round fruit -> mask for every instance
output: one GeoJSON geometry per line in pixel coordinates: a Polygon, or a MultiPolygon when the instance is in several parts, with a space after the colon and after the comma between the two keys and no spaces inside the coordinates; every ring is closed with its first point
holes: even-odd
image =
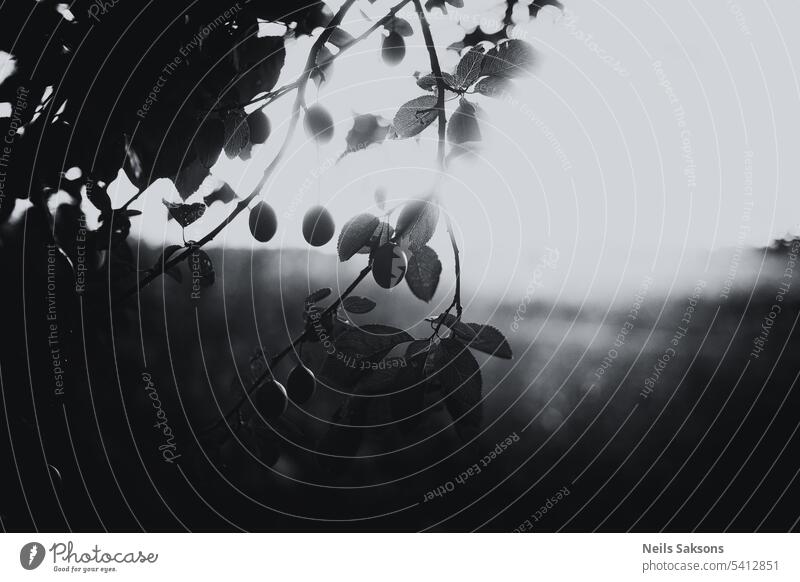
{"type": "Polygon", "coordinates": [[[307,134],[321,143],[328,143],[332,138],[334,133],[333,120],[328,111],[320,105],[314,105],[306,110],[306,114],[304,118],[304,126],[307,134]]]}
{"type": "Polygon", "coordinates": [[[307,402],[314,393],[316,386],[316,380],[313,372],[302,364],[298,364],[290,373],[287,380],[287,387],[289,398],[294,402],[300,404],[307,402]]]}
{"type": "Polygon", "coordinates": [[[389,289],[400,283],[404,278],[407,268],[407,257],[405,252],[396,243],[386,243],[378,248],[373,255],[373,276],[377,284],[384,288],[389,289]]]}
{"type": "Polygon", "coordinates": [[[327,243],[332,239],[335,229],[334,222],[330,212],[321,205],[317,205],[309,209],[304,216],[302,229],[305,240],[311,245],[316,247],[321,246],[327,243]]]}
{"type": "Polygon", "coordinates": [[[273,379],[268,379],[259,389],[255,398],[255,405],[260,414],[266,418],[276,418],[282,415],[286,411],[288,404],[288,398],[285,388],[280,383],[273,379]]]}
{"type": "Polygon", "coordinates": [[[249,128],[250,138],[251,143],[258,144],[264,143],[270,135],[271,129],[269,120],[265,114],[261,111],[256,111],[247,116],[247,120],[249,128]]]}
{"type": "Polygon", "coordinates": [[[250,211],[249,222],[249,228],[254,238],[260,242],[267,242],[275,235],[277,228],[277,217],[272,207],[264,201],[256,203],[250,211]]]}
{"type": "Polygon", "coordinates": [[[393,31],[388,34],[383,40],[382,47],[382,56],[385,63],[391,66],[399,64],[404,58],[406,51],[405,41],[401,35],[393,31]]]}

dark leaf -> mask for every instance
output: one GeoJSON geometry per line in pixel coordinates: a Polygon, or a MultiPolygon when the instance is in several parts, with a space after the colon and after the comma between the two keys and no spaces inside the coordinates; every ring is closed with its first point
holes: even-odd
{"type": "Polygon", "coordinates": [[[346,137],[347,148],[340,158],[350,153],[357,152],[367,148],[371,145],[382,143],[387,137],[389,130],[389,123],[382,117],[370,114],[363,114],[354,117],[353,127],[349,131],[346,137]]]}
{"type": "Polygon", "coordinates": [[[195,151],[201,164],[206,168],[211,168],[217,161],[225,142],[225,127],[221,120],[217,119],[207,119],[200,128],[194,142],[195,151]]]}
{"type": "Polygon", "coordinates": [[[175,179],[175,186],[181,198],[185,199],[197,191],[205,179],[210,174],[209,170],[202,165],[198,159],[196,159],[179,171],[175,179]]]}
{"type": "Polygon", "coordinates": [[[305,304],[314,304],[327,298],[332,292],[331,288],[325,287],[317,290],[308,295],[305,300],[305,304]]]}
{"type": "Polygon", "coordinates": [[[437,373],[443,394],[446,398],[445,405],[453,420],[456,431],[463,440],[470,440],[476,436],[479,430],[482,417],[481,399],[482,395],[482,380],[479,365],[468,349],[459,342],[451,339],[443,339],[440,345],[443,366],[437,373]]]}
{"type": "Polygon", "coordinates": [[[138,210],[130,209],[126,209],[124,212],[126,216],[130,217],[129,218],[138,216],[142,215],[142,212],[138,210]]]}
{"type": "Polygon", "coordinates": [[[466,100],[462,99],[457,109],[451,117],[447,126],[447,135],[449,143],[458,144],[469,142],[480,141],[481,137],[480,128],[478,122],[478,115],[477,107],[466,100]]]}
{"type": "Polygon", "coordinates": [[[342,29],[337,27],[332,31],[331,35],[328,40],[330,43],[340,49],[354,42],[355,41],[354,37],[342,29]]]}
{"type": "Polygon", "coordinates": [[[363,213],[349,220],[343,227],[340,234],[337,246],[340,261],[346,261],[368,244],[380,223],[378,218],[371,214],[367,213],[363,213]]]}
{"type": "Polygon", "coordinates": [[[481,67],[484,57],[484,49],[478,45],[470,49],[460,60],[455,71],[455,88],[465,89],[472,85],[479,77],[481,72],[481,67]]]}
{"type": "Polygon", "coordinates": [[[387,23],[386,28],[392,30],[405,37],[412,36],[413,34],[413,29],[411,25],[408,21],[404,19],[399,17],[395,17],[387,23]]]}
{"type": "Polygon", "coordinates": [[[238,197],[233,189],[229,185],[228,183],[223,183],[220,187],[204,197],[204,202],[208,207],[213,203],[218,201],[226,204],[232,201],[238,197]]]}
{"type": "Polygon", "coordinates": [[[86,187],[86,195],[90,202],[102,213],[110,213],[112,209],[110,197],[107,192],[106,188],[98,186],[95,182],[89,182],[86,187]]]}
{"type": "Polygon", "coordinates": [[[368,298],[356,296],[351,296],[346,298],[342,303],[343,308],[348,312],[354,314],[364,314],[373,310],[376,306],[375,302],[368,298]]]}
{"type": "Polygon", "coordinates": [[[250,139],[249,126],[247,122],[247,117],[243,109],[236,109],[228,112],[224,122],[224,148],[226,155],[229,159],[235,158],[250,145],[250,139]]]}
{"type": "Polygon", "coordinates": [[[358,254],[370,254],[375,249],[387,243],[393,237],[394,231],[393,227],[387,222],[383,221],[378,224],[367,244],[358,251],[358,254]]]}
{"type": "Polygon", "coordinates": [[[470,330],[468,332],[464,327],[460,326],[454,329],[455,337],[468,345],[469,347],[503,359],[511,359],[513,355],[511,348],[503,334],[493,326],[473,323],[466,323],[461,324],[470,330]]]}
{"type": "Polygon", "coordinates": [[[413,253],[426,244],[432,238],[438,222],[439,214],[439,207],[429,198],[408,202],[400,212],[395,229],[394,238],[406,241],[413,253]]]}
{"type": "Polygon", "coordinates": [[[204,215],[206,207],[203,203],[184,204],[178,203],[173,203],[166,200],[162,200],[163,204],[167,207],[170,217],[175,219],[183,228],[193,223],[204,215]]]}
{"type": "Polygon", "coordinates": [[[457,319],[454,315],[447,313],[446,314],[442,314],[433,318],[427,318],[427,320],[436,325],[443,321],[442,325],[449,328],[460,337],[465,338],[469,338],[473,337],[474,331],[466,324],[457,319]]]}
{"type": "Polygon", "coordinates": [[[427,246],[422,246],[414,252],[409,262],[405,278],[413,294],[418,298],[426,302],[431,300],[434,295],[437,288],[442,270],[442,265],[435,251],[427,246]]]}
{"type": "Polygon", "coordinates": [[[535,62],[535,51],[531,45],[521,40],[511,39],[500,44],[488,51],[483,59],[480,76],[499,76],[510,77],[520,75],[531,70],[535,62]]]}
{"type": "Polygon", "coordinates": [[[436,101],[436,97],[432,95],[424,95],[407,102],[400,107],[393,120],[393,126],[398,138],[403,139],[415,136],[421,132],[431,124],[437,118],[436,101]]]}
{"type": "Polygon", "coordinates": [[[334,57],[330,50],[324,46],[320,48],[316,60],[317,67],[311,72],[311,77],[318,89],[325,81],[326,81],[332,70],[334,57]]]}

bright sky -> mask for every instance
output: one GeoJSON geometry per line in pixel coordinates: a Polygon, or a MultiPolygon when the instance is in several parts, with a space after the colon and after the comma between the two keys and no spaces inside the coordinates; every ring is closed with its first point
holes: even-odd
{"type": "MultiPolygon", "coordinates": [[[[800,55],[800,38],[789,29],[800,17],[800,8],[794,0],[736,2],[732,0],[652,2],[565,0],[569,13],[546,9],[538,20],[516,30],[514,35],[531,42],[542,56],[534,76],[518,83],[514,100],[474,99],[485,109],[482,158],[457,161],[443,189],[445,205],[459,232],[467,285],[525,289],[547,247],[559,249],[559,264],[544,276],[552,291],[614,290],[622,279],[637,285],[648,271],[669,282],[676,273],[692,271],[706,251],[743,244],[762,244],[795,228],[800,219],[800,175],[795,158],[800,149],[800,89],[791,55],[800,55]]],[[[337,59],[329,82],[318,92],[311,85],[307,102],[321,102],[337,122],[334,141],[319,148],[298,131],[288,155],[262,194],[279,215],[279,235],[265,246],[253,241],[243,215],[214,245],[273,248],[305,246],[299,230],[304,210],[320,201],[331,210],[339,226],[356,213],[371,209],[375,188],[385,187],[391,199],[407,199],[424,193],[435,181],[435,126],[422,134],[421,139],[389,142],[331,164],[341,152],[354,113],[378,113],[390,119],[401,103],[422,94],[411,75],[431,70],[413,11],[401,12],[415,27],[404,62],[391,68],[381,62],[379,33],[337,59]],[[322,177],[304,190],[303,182],[322,167],[322,177]]],[[[266,109],[274,133],[247,163],[222,157],[212,173],[228,182],[242,196],[248,195],[283,138],[293,97],[288,96],[266,109]]],[[[142,200],[143,219],[135,221],[143,238],[152,243],[180,240],[179,226],[167,220],[161,197],[175,198],[170,184],[158,184],[142,200]]],[[[435,41],[443,47],[461,38],[455,16],[489,27],[506,4],[492,0],[466,0],[467,9],[431,19],[435,41]]],[[[290,47],[280,84],[295,79],[313,40],[305,38],[290,47]]],[[[217,203],[187,233],[187,238],[199,238],[231,210],[217,203]]],[[[448,270],[449,246],[442,224],[433,242],[448,270]]],[[[379,18],[392,2],[359,3],[367,14],[379,18]]],[[[344,27],[355,35],[367,26],[356,9],[344,27]]],[[[456,53],[440,51],[445,70],[452,70],[458,60],[456,53]]],[[[130,190],[120,183],[116,197],[126,199],[130,190]]],[[[322,250],[335,252],[335,240],[322,250]]]]}

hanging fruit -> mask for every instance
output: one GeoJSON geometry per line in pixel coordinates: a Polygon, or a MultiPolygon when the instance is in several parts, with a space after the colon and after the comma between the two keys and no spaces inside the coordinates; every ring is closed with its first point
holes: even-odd
{"type": "Polygon", "coordinates": [[[306,241],[312,246],[318,247],[324,245],[330,241],[334,235],[335,227],[333,219],[329,211],[321,205],[316,205],[308,210],[304,217],[302,227],[303,235],[306,241]]]}
{"type": "Polygon", "coordinates": [[[249,226],[251,233],[256,240],[260,242],[268,242],[275,235],[277,228],[277,218],[274,209],[264,201],[256,203],[250,211],[249,222],[249,226]]]}
{"type": "Polygon", "coordinates": [[[287,380],[287,390],[289,398],[294,402],[300,404],[307,402],[314,393],[316,386],[316,380],[313,372],[300,362],[290,373],[287,380]]]}

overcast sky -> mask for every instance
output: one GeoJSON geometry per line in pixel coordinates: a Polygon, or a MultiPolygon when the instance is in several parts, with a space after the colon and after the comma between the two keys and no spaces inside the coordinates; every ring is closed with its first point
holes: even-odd
{"type": "MultiPolygon", "coordinates": [[[[484,109],[484,145],[479,158],[454,162],[444,190],[444,204],[457,226],[465,260],[464,275],[469,288],[501,286],[519,294],[533,275],[546,247],[558,249],[560,262],[543,277],[551,291],[615,290],[621,280],[636,285],[650,271],[666,283],[681,275],[692,276],[708,251],[741,244],[757,245],[793,230],[800,221],[800,193],[797,155],[800,150],[800,93],[793,56],[800,56],[800,38],[790,29],[800,18],[800,7],[795,0],[736,2],[726,0],[653,2],[565,0],[569,12],[545,9],[537,21],[518,27],[513,34],[532,43],[541,57],[535,75],[517,83],[514,97],[505,100],[475,99],[484,109]]],[[[309,87],[308,103],[321,102],[338,122],[332,143],[319,148],[298,131],[288,157],[270,181],[263,198],[275,207],[280,223],[277,238],[265,246],[252,241],[242,216],[239,228],[228,228],[216,245],[276,248],[305,245],[299,232],[303,212],[318,201],[330,208],[340,226],[347,218],[373,205],[373,191],[384,186],[391,200],[418,196],[432,186],[435,176],[436,127],[423,133],[420,140],[395,141],[348,157],[334,166],[327,162],[339,156],[354,113],[378,113],[390,119],[401,103],[422,94],[411,75],[431,70],[414,13],[403,11],[415,29],[404,62],[392,68],[381,63],[379,33],[337,59],[331,79],[319,92],[309,87]],[[322,178],[309,188],[302,185],[316,168],[324,168],[322,178]]],[[[221,160],[213,170],[242,196],[248,193],[282,140],[292,98],[286,97],[267,109],[274,135],[248,162],[221,160]]],[[[435,41],[445,47],[464,33],[457,20],[490,28],[506,4],[492,0],[466,0],[466,9],[431,19],[435,41]]],[[[176,223],[166,224],[160,198],[174,196],[169,187],[155,187],[159,192],[143,198],[142,234],[147,241],[181,240],[176,223]]],[[[294,80],[313,40],[305,38],[290,47],[280,83],[294,80]]],[[[217,203],[192,229],[198,239],[230,210],[217,203]]],[[[433,242],[448,269],[449,249],[443,225],[433,242]]],[[[368,25],[355,9],[344,27],[355,35],[368,25]]],[[[371,16],[380,17],[392,1],[364,5],[371,16]]],[[[441,51],[444,70],[452,70],[458,59],[457,53],[441,51]]],[[[120,182],[118,197],[130,195],[120,182]]],[[[335,253],[334,242],[322,249],[335,253]]]]}

